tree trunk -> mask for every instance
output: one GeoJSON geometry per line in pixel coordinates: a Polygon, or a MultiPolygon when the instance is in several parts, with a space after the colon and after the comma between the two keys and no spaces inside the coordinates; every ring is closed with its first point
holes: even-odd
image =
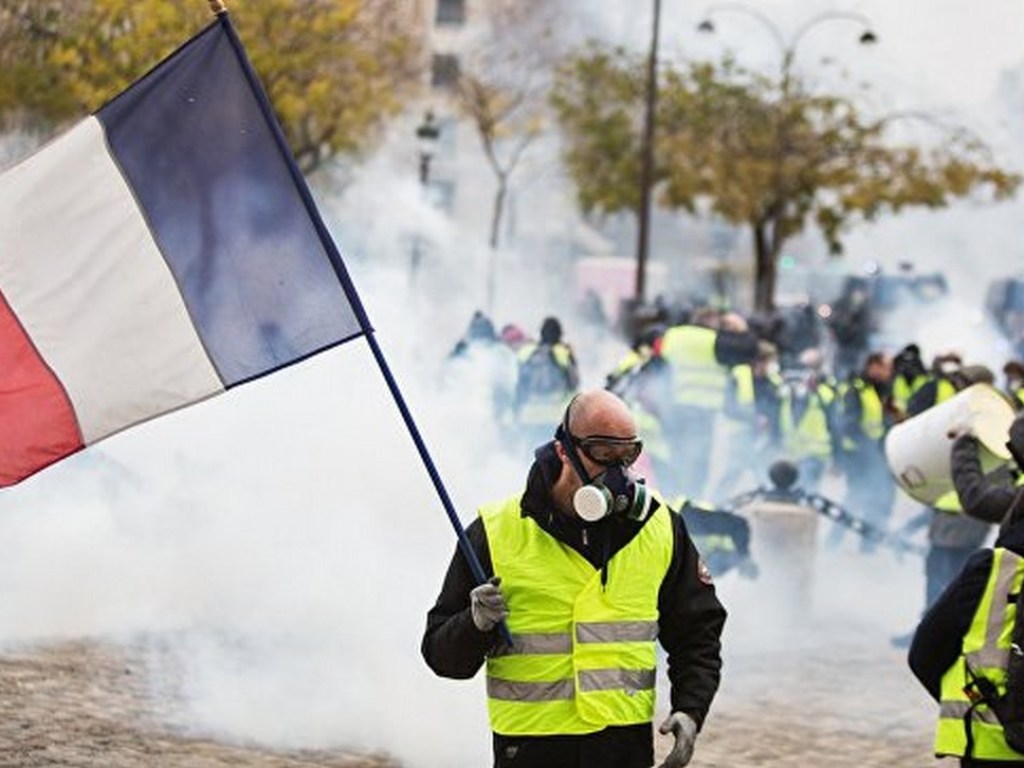
{"type": "Polygon", "coordinates": [[[774,308],[774,298],[776,282],[776,272],[778,248],[779,244],[769,234],[769,222],[763,220],[752,223],[755,247],[754,304],[754,311],[759,312],[771,312],[774,308]]]}
{"type": "Polygon", "coordinates": [[[499,236],[505,201],[507,193],[507,176],[499,173],[497,177],[498,184],[494,199],[492,215],[490,239],[490,262],[488,268],[486,306],[489,314],[493,314],[496,290],[499,236]]]}
{"type": "Polygon", "coordinates": [[[507,193],[507,177],[502,174],[497,174],[497,189],[494,200],[493,205],[490,238],[489,242],[492,249],[497,249],[500,237],[499,237],[501,222],[503,216],[505,201],[507,193]]]}

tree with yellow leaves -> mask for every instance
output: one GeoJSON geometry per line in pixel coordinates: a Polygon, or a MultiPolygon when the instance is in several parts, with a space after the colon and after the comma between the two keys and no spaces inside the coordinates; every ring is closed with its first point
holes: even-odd
{"type": "MultiPolygon", "coordinates": [[[[302,170],[309,173],[337,154],[356,154],[368,146],[384,119],[398,111],[417,81],[415,25],[406,6],[397,0],[247,0],[233,18],[302,170]]],[[[198,0],[27,0],[0,5],[0,124],[45,131],[95,110],[210,21],[208,5],[198,0]]]]}
{"type": "MultiPolygon", "coordinates": [[[[662,206],[695,212],[700,204],[733,224],[748,226],[753,237],[755,266],[754,309],[762,311],[773,309],[777,264],[785,244],[809,224],[817,225],[833,255],[842,252],[842,237],[852,223],[914,206],[944,208],[957,199],[984,193],[997,200],[1013,195],[1021,177],[998,166],[984,143],[964,130],[942,126],[942,141],[929,148],[898,143],[889,138],[896,114],[873,120],[862,115],[851,100],[837,95],[813,93],[789,70],[779,79],[751,72],[726,59],[717,63],[696,63],[684,68],[666,67],[660,79],[653,187],[662,206]]],[[[642,60],[623,51],[593,45],[568,61],[560,70],[552,99],[567,141],[565,159],[584,212],[636,211],[639,194],[640,131],[645,79],[642,60]]]]}

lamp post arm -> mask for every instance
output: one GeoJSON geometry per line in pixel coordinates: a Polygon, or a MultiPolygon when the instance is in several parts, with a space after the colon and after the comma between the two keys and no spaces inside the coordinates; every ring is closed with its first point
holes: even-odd
{"type": "Polygon", "coordinates": [[[768,15],[754,8],[741,3],[726,2],[716,4],[709,9],[707,13],[708,17],[721,12],[730,12],[742,14],[758,22],[770,33],[777,45],[781,55],[785,58],[788,46],[786,39],[779,27],[768,15]]]}
{"type": "Polygon", "coordinates": [[[812,17],[802,24],[793,34],[784,48],[792,59],[800,41],[811,29],[830,21],[850,21],[858,23],[863,26],[866,30],[870,30],[871,24],[867,16],[853,11],[826,11],[812,17]]]}

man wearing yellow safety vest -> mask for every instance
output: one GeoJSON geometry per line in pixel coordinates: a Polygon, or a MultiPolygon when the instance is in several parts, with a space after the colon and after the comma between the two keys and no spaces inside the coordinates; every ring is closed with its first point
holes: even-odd
{"type": "Polygon", "coordinates": [[[723,412],[725,417],[721,432],[726,444],[725,466],[711,496],[718,502],[726,501],[740,491],[761,485],[767,477],[767,469],[775,457],[780,441],[780,392],[783,380],[779,372],[778,351],[775,344],[762,340],[757,345],[758,350],[753,363],[734,366],[730,369],[723,412]],[[745,488],[741,485],[748,472],[754,477],[745,488]]]}
{"type": "Polygon", "coordinates": [[[526,444],[532,447],[542,443],[549,433],[550,424],[557,421],[569,400],[577,391],[579,384],[578,366],[573,349],[563,338],[562,325],[556,317],[548,316],[541,323],[539,342],[524,344],[517,352],[518,365],[514,399],[514,419],[520,435],[526,444]]]}
{"type": "Polygon", "coordinates": [[[911,398],[929,379],[928,372],[923,362],[920,347],[912,343],[907,345],[894,356],[893,363],[892,400],[895,407],[902,411],[906,411],[911,398]]]}
{"type": "MultiPolygon", "coordinates": [[[[888,468],[883,449],[885,434],[898,417],[892,409],[891,398],[892,358],[881,352],[872,352],[867,358],[860,374],[842,383],[839,389],[839,411],[836,418],[837,432],[841,451],[837,459],[846,477],[846,490],[842,505],[857,517],[876,527],[884,527],[891,513],[895,497],[895,485],[888,468]]],[[[839,544],[845,532],[843,526],[832,526],[827,542],[832,548],[839,544]]],[[[865,536],[860,543],[861,552],[873,550],[873,543],[865,536]]]]}
{"type": "Polygon", "coordinates": [[[440,596],[429,613],[421,650],[428,664],[439,676],[468,680],[486,663],[486,686],[496,768],[649,768],[654,762],[656,639],[667,653],[670,693],[668,713],[658,730],[675,738],[661,768],[681,768],[689,763],[696,738],[718,686],[721,666],[720,639],[726,613],[681,519],[628,470],[643,449],[629,407],[609,391],[580,393],[568,406],[553,441],[537,449],[524,492],[483,508],[465,533],[490,581],[478,586],[461,552],[452,557],[440,596]],[[506,645],[504,628],[513,642],[506,645]]]}
{"type": "MultiPolygon", "coordinates": [[[[1007,692],[1007,669],[1014,649],[1011,643],[1019,593],[1024,579],[1024,505],[1018,495],[1003,497],[1009,506],[1003,510],[1007,519],[993,549],[982,549],[972,555],[962,570],[924,616],[915,633],[908,657],[909,667],[940,706],[934,746],[936,756],[959,756],[961,768],[1021,768],[1024,764],[1024,754],[1009,747],[1001,721],[988,701],[1007,692]]],[[[1019,469],[1024,463],[1024,421],[1019,416],[1011,426],[1008,445],[1019,469]]],[[[963,436],[956,440],[963,445],[972,438],[963,436]]]]}
{"type": "Polygon", "coordinates": [[[741,316],[729,312],[721,318],[711,310],[696,312],[693,321],[668,328],[660,340],[657,351],[668,365],[671,376],[672,399],[667,416],[666,427],[672,447],[672,455],[676,470],[672,487],[664,486],[669,495],[683,494],[693,497],[705,497],[717,417],[724,409],[730,366],[753,362],[757,351],[757,339],[741,316]]]}
{"type": "Polygon", "coordinates": [[[656,351],[657,342],[664,331],[664,326],[652,325],[641,332],[633,346],[606,378],[605,388],[618,396],[631,408],[640,436],[644,443],[644,453],[657,485],[662,488],[661,479],[670,481],[675,472],[672,461],[671,446],[666,434],[665,417],[671,398],[671,384],[667,365],[656,351]]]}
{"type": "Polygon", "coordinates": [[[709,502],[692,500],[684,496],[672,500],[671,505],[681,516],[694,543],[713,575],[720,576],[734,569],[747,578],[755,578],[759,570],[750,555],[750,525],[745,517],[723,508],[717,507],[709,502]]]}
{"type": "Polygon", "coordinates": [[[818,492],[823,474],[839,448],[835,428],[836,385],[825,372],[823,354],[815,347],[803,351],[799,356],[800,370],[788,375],[780,393],[781,398],[779,420],[783,455],[797,466],[800,489],[809,492],[818,492]]]}

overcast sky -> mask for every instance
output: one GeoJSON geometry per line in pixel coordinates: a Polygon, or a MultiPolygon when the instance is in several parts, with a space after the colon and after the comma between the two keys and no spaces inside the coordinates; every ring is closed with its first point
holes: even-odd
{"type": "MultiPolygon", "coordinates": [[[[864,14],[879,38],[878,46],[863,49],[854,42],[859,28],[854,24],[836,21],[819,24],[799,41],[796,64],[806,75],[826,53],[857,75],[893,101],[893,108],[939,109],[954,106],[967,108],[988,98],[1001,70],[1024,64],[1024,51],[1019,44],[1024,23],[1024,4],[1010,0],[990,0],[980,3],[963,0],[862,0],[847,4],[800,0],[755,0],[745,5],[769,18],[787,42],[803,24],[821,13],[844,12],[864,14]]],[[[725,10],[729,3],[684,3],[677,0],[662,0],[662,51],[667,55],[680,54],[704,58],[728,49],[736,51],[745,63],[765,67],[778,63],[778,47],[764,26],[743,13],[725,10]],[[695,32],[695,25],[711,11],[718,30],[712,37],[695,32]]],[[[653,2],[621,3],[584,1],[579,5],[599,34],[634,45],[647,43],[653,2]]]]}

